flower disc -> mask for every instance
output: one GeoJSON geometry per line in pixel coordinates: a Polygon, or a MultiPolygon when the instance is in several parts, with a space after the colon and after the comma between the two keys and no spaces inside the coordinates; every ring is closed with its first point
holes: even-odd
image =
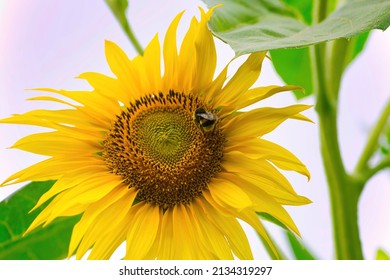
{"type": "Polygon", "coordinates": [[[118,116],[104,143],[104,151],[103,156],[112,173],[121,176],[130,187],[135,187],[138,191],[138,199],[165,208],[180,204],[188,204],[195,198],[199,197],[206,188],[209,181],[221,168],[222,151],[224,144],[224,138],[216,120],[214,129],[205,131],[194,119],[194,113],[197,109],[206,107],[197,99],[191,96],[171,91],[169,94],[150,95],[132,104],[118,116]]]}

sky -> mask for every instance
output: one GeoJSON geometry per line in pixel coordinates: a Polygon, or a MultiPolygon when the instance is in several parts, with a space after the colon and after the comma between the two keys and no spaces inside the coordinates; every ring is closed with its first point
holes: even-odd
{"type": "MultiPolygon", "coordinates": [[[[41,107],[58,108],[45,102],[25,101],[38,93],[27,89],[42,87],[50,87],[60,89],[90,89],[86,82],[74,78],[83,72],[94,71],[111,75],[104,56],[104,40],[111,40],[123,48],[130,58],[137,54],[103,1],[73,0],[30,0],[0,0],[0,118],[41,107]]],[[[364,145],[367,135],[390,96],[390,55],[388,51],[390,44],[390,32],[374,31],[370,37],[365,50],[347,69],[341,86],[339,110],[339,131],[342,156],[348,170],[353,168],[364,145]]],[[[311,199],[313,203],[307,206],[287,208],[299,228],[304,242],[320,259],[330,259],[334,257],[328,192],[320,154],[317,119],[314,109],[310,109],[304,114],[313,119],[314,124],[294,121],[288,121],[266,137],[293,152],[307,165],[311,173],[311,181],[297,174],[285,173],[298,193],[311,199]]],[[[359,221],[364,254],[367,259],[373,259],[378,246],[390,250],[390,175],[389,171],[384,171],[373,178],[366,187],[359,205],[359,221]]],[[[134,31],[144,47],[158,31],[161,41],[170,22],[178,12],[186,10],[178,30],[179,37],[183,36],[191,16],[199,15],[198,6],[206,8],[201,1],[166,0],[164,5],[160,5],[161,1],[147,0],[143,1],[131,1],[128,16],[134,31]]],[[[0,181],[6,179],[9,175],[42,159],[35,155],[7,148],[24,135],[43,130],[32,127],[0,124],[0,181]]],[[[265,61],[260,79],[255,85],[284,84],[275,72],[270,61],[265,61]]],[[[234,54],[230,47],[217,40],[218,72],[233,58],[234,54]]],[[[280,107],[297,103],[292,94],[282,94],[265,101],[260,105],[280,107]]],[[[268,258],[253,230],[246,227],[255,257],[261,259],[268,258]]],[[[282,231],[272,225],[266,224],[278,242],[286,249],[286,244],[282,231]]],[[[0,200],[5,198],[22,185],[17,185],[0,189],[0,200]]],[[[244,58],[238,58],[232,64],[231,75],[244,58]]],[[[298,103],[314,104],[314,98],[308,97],[298,103]]],[[[121,255],[119,251],[114,257],[121,255]]]]}

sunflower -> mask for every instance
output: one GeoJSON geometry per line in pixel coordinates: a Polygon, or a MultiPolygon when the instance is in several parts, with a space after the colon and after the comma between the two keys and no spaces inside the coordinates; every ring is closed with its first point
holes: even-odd
{"type": "Polygon", "coordinates": [[[297,89],[292,86],[268,86],[249,89],[258,78],[266,52],[252,53],[231,78],[227,79],[228,64],[214,80],[216,53],[213,37],[206,25],[214,9],[204,12],[201,8],[199,21],[194,17],[179,49],[176,44],[176,32],[182,13],[175,17],[168,29],[163,44],[164,74],[161,74],[160,44],[157,34],[149,43],[143,55],[131,59],[114,43],[107,41],[105,45],[105,55],[115,78],[93,72],[83,73],[80,78],[87,80],[94,90],[88,91],[76,91],[40,89],[56,95],[35,97],[31,99],[59,102],[68,106],[61,110],[36,110],[2,120],[6,123],[26,124],[47,127],[50,131],[27,136],[16,142],[13,147],[49,157],[9,177],[2,185],[28,181],[57,180],[52,188],[41,197],[34,209],[51,199],[48,205],[32,223],[26,233],[48,224],[58,217],[82,214],[81,219],[74,227],[69,247],[69,256],[75,254],[79,260],[90,250],[88,259],[108,259],[122,242],[126,242],[125,259],[252,259],[253,255],[247,238],[239,221],[244,221],[255,229],[276,253],[274,246],[256,213],[268,213],[298,235],[298,229],[282,205],[302,205],[311,202],[306,198],[297,194],[279,169],[295,171],[309,177],[308,169],[290,152],[280,146],[261,138],[287,119],[309,120],[300,113],[310,107],[305,105],[297,105],[281,108],[260,108],[245,112],[241,109],[279,92],[297,89]]]}

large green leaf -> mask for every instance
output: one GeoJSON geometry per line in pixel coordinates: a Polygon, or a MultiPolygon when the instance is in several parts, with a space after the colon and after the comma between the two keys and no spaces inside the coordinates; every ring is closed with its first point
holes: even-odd
{"type": "MultiPolygon", "coordinates": [[[[309,48],[298,48],[296,49],[279,49],[270,51],[272,61],[276,71],[287,84],[292,84],[303,87],[306,91],[294,91],[295,96],[299,99],[309,95],[313,93],[311,66],[309,48]]],[[[348,41],[348,50],[341,66],[343,71],[363,49],[368,37],[369,33],[365,32],[355,37],[348,41]]]]}
{"type": "Polygon", "coordinates": [[[210,28],[215,35],[230,45],[238,55],[267,50],[303,47],[340,38],[351,38],[361,33],[374,29],[380,29],[385,30],[390,24],[390,0],[360,0],[348,1],[332,13],[322,22],[309,26],[302,21],[302,15],[296,13],[297,9],[278,0],[254,0],[250,1],[242,0],[204,0],[210,7],[219,4],[225,4],[215,11],[209,23],[210,28]]]}
{"type": "Polygon", "coordinates": [[[286,84],[295,85],[299,86],[305,89],[304,91],[294,91],[295,96],[299,99],[309,95],[313,93],[311,66],[309,50],[308,48],[301,48],[297,49],[285,49],[273,50],[270,52],[272,59],[273,65],[276,71],[286,84]]]}
{"type": "Polygon", "coordinates": [[[46,182],[35,182],[29,184],[15,193],[10,197],[0,203],[0,259],[15,259],[19,260],[36,259],[64,259],[67,255],[69,241],[74,224],[79,220],[79,217],[73,217],[59,218],[47,226],[38,228],[23,237],[23,235],[30,224],[46,205],[46,204],[31,213],[28,213],[36,203],[41,195],[47,191],[53,184],[53,180],[46,182]]]}
{"type": "MultiPolygon", "coordinates": [[[[297,12],[296,13],[301,15],[301,16],[300,20],[307,24],[311,24],[312,20],[312,14],[313,0],[282,0],[285,4],[290,6],[292,8],[297,10],[297,12]]],[[[334,0],[328,0],[331,1],[336,1],[334,0]]]]}
{"type": "MultiPolygon", "coordinates": [[[[369,24],[352,26],[353,20],[350,26],[343,26],[344,34],[333,32],[336,22],[345,22],[348,17],[353,18],[361,8],[358,4],[347,3],[321,23],[310,27],[313,1],[309,0],[290,0],[270,1],[266,0],[246,1],[221,0],[221,1],[205,0],[211,6],[221,2],[226,5],[217,9],[210,24],[211,29],[215,34],[233,47],[238,55],[249,52],[263,50],[271,50],[270,54],[276,71],[287,84],[293,84],[303,87],[306,91],[293,91],[298,99],[313,94],[310,54],[308,48],[296,48],[337,38],[350,37],[366,29],[370,30],[369,24]]],[[[345,69],[350,62],[361,52],[368,37],[368,32],[365,32],[348,40],[348,46],[346,54],[340,64],[341,70],[345,69]]],[[[390,6],[382,1],[356,1],[362,4],[370,4],[372,10],[390,6]]],[[[372,23],[372,27],[386,28],[389,24],[389,16],[378,19],[379,23],[372,23]]],[[[336,1],[329,1],[329,9],[333,11],[336,1]]]]}
{"type": "MultiPolygon", "coordinates": [[[[311,94],[313,92],[311,68],[309,49],[305,48],[300,48],[298,49],[282,49],[274,50],[270,52],[273,64],[276,71],[286,84],[291,84],[298,85],[306,90],[298,90],[293,91],[297,99],[300,99],[311,94]]],[[[295,13],[300,21],[310,25],[312,22],[312,16],[313,0],[282,0],[285,4],[289,6],[289,9],[296,9],[295,13]]]]}

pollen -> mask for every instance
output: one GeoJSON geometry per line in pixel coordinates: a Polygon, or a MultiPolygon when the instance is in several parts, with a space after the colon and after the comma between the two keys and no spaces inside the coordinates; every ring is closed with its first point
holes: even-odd
{"type": "Polygon", "coordinates": [[[147,95],[127,106],[115,120],[103,143],[103,157],[110,171],[115,174],[121,176],[124,182],[131,188],[135,188],[138,192],[137,199],[160,207],[164,209],[180,204],[190,204],[195,198],[202,196],[202,192],[206,189],[211,178],[221,170],[221,163],[225,138],[219,126],[219,121],[214,122],[213,129],[204,130],[194,117],[195,112],[201,108],[208,111],[214,111],[204,104],[196,97],[187,94],[171,91],[167,94],[160,93],[147,95]]]}

